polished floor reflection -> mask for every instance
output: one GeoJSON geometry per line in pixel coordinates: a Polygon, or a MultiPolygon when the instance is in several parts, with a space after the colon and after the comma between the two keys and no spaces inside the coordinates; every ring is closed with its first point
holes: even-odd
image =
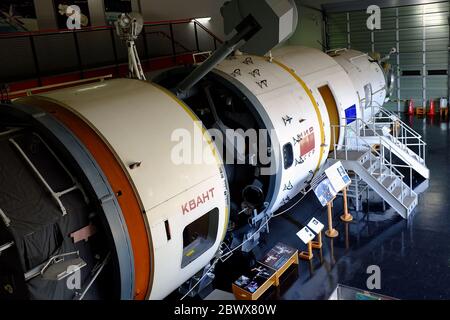
{"type": "MultiPolygon", "coordinates": [[[[428,189],[420,195],[419,204],[411,218],[407,222],[396,214],[389,211],[384,213],[378,212],[376,207],[369,207],[369,213],[353,213],[356,217],[351,224],[342,223],[338,217],[342,214],[342,200],[336,200],[334,208],[334,220],[340,236],[332,240],[325,237],[322,250],[314,250],[315,256],[311,262],[301,262],[299,268],[286,278],[286,282],[276,296],[282,299],[328,299],[338,283],[357,288],[367,290],[366,283],[369,275],[366,271],[369,266],[376,265],[381,269],[381,289],[373,292],[401,299],[450,299],[450,145],[449,122],[437,119],[408,118],[403,119],[420,133],[428,144],[427,155],[427,164],[431,172],[431,176],[428,189]]],[[[257,258],[279,241],[303,250],[307,247],[295,235],[313,216],[326,223],[326,210],[321,207],[311,193],[308,198],[290,212],[273,220],[270,226],[271,231],[269,236],[265,237],[264,244],[254,252],[257,258]]]]}

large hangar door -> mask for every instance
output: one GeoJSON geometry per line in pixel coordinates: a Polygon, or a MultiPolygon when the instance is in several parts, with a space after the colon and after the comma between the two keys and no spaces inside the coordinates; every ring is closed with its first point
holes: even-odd
{"type": "Polygon", "coordinates": [[[365,52],[378,52],[385,55],[394,47],[400,53],[392,55],[389,61],[395,73],[396,79],[390,101],[383,106],[393,111],[404,111],[408,99],[414,99],[417,105],[430,105],[428,100],[448,96],[449,30],[448,18],[449,12],[449,1],[436,1],[420,4],[417,0],[415,5],[401,6],[396,7],[387,5],[381,8],[381,29],[370,30],[366,27],[369,16],[366,12],[367,7],[357,2],[343,6],[324,5],[327,16],[327,36],[329,49],[348,48],[365,52]]]}

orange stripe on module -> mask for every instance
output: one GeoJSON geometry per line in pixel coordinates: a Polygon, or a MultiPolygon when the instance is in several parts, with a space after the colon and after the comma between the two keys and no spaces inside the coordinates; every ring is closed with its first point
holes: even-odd
{"type": "Polygon", "coordinates": [[[151,241],[147,231],[145,219],[140,204],[139,200],[135,193],[134,189],[122,167],[109,147],[97,133],[84,121],[65,107],[44,98],[34,97],[20,99],[19,103],[37,106],[49,113],[71,130],[84,145],[95,159],[107,178],[112,188],[115,193],[123,214],[131,241],[134,258],[135,278],[135,300],[143,300],[149,296],[149,291],[153,277],[153,262],[151,249],[151,241]]]}

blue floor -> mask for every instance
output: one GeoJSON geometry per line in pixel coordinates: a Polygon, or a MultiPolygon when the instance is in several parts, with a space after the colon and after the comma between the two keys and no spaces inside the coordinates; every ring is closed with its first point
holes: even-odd
{"type": "MultiPolygon", "coordinates": [[[[371,291],[399,299],[450,299],[450,155],[449,122],[439,121],[437,117],[432,122],[430,119],[404,118],[419,133],[428,144],[427,155],[427,164],[431,172],[429,187],[419,198],[419,205],[408,221],[391,212],[382,213],[373,208],[367,213],[354,213],[356,219],[348,225],[340,222],[338,217],[342,212],[342,200],[335,201],[334,220],[340,237],[331,240],[325,237],[322,251],[314,250],[315,256],[311,263],[302,261],[298,269],[293,271],[276,297],[280,299],[328,299],[338,283],[360,289],[367,290],[366,282],[369,276],[366,272],[368,265],[379,265],[381,272],[381,289],[371,291]]],[[[319,206],[313,194],[309,194],[307,199],[287,214],[273,220],[270,225],[271,231],[260,248],[256,250],[257,258],[279,241],[303,250],[307,247],[294,235],[313,216],[326,223],[326,211],[319,206]]]]}

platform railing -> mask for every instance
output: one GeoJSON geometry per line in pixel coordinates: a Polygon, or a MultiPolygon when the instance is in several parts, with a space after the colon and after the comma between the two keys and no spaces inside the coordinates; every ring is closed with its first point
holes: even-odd
{"type": "Polygon", "coordinates": [[[405,122],[401,120],[399,116],[392,112],[384,108],[375,102],[379,111],[376,114],[372,108],[372,116],[367,125],[375,132],[378,129],[387,126],[393,129],[389,137],[398,145],[402,145],[408,149],[421,160],[420,162],[425,165],[426,161],[426,150],[427,144],[422,138],[422,136],[416,132],[409,126],[405,122]]]}
{"type": "MultiPolygon", "coordinates": [[[[49,77],[65,74],[78,74],[78,79],[84,79],[90,76],[89,71],[107,67],[115,70],[115,74],[120,74],[120,67],[127,64],[128,57],[125,46],[117,36],[113,26],[100,26],[98,27],[88,27],[77,30],[51,30],[31,32],[0,33],[0,47],[3,51],[20,45],[20,55],[4,51],[4,58],[0,63],[0,70],[4,71],[0,76],[0,83],[11,83],[32,80],[37,80],[37,86],[47,85],[49,77]],[[49,65],[49,55],[53,55],[55,59],[62,66],[49,65]],[[43,44],[48,42],[52,44],[52,50],[43,44]],[[29,65],[26,70],[21,66],[29,65]],[[90,53],[97,51],[97,55],[90,53]],[[11,70],[9,74],[4,70],[11,70]]],[[[155,63],[146,63],[162,58],[170,59],[173,65],[180,63],[187,63],[185,59],[179,59],[180,56],[189,55],[191,61],[193,53],[215,50],[222,41],[212,32],[196,19],[190,19],[150,22],[145,23],[142,33],[138,39],[137,44],[145,71],[150,71],[150,67],[155,67],[155,63]]]]}
{"type": "MultiPolygon", "coordinates": [[[[392,148],[382,144],[383,137],[375,132],[374,133],[379,140],[380,151],[378,151],[373,147],[373,143],[371,144],[364,139],[365,131],[369,126],[365,121],[359,118],[351,119],[352,123],[348,125],[332,125],[332,141],[337,141],[334,145],[334,159],[338,161],[337,152],[342,150],[344,153],[344,160],[350,160],[348,153],[352,151],[362,152],[366,151],[369,158],[369,167],[368,171],[373,177],[375,173],[371,171],[371,169],[377,161],[378,163],[379,176],[374,178],[382,182],[387,177],[395,178],[400,180],[401,194],[400,198],[403,206],[405,193],[404,184],[408,186],[410,196],[414,195],[412,176],[412,167],[403,165],[394,164],[392,160],[392,148]],[[410,180],[407,185],[405,181],[405,176],[396,168],[408,168],[410,171],[410,180]],[[335,139],[338,132],[345,132],[341,143],[335,139]],[[386,154],[390,155],[388,161],[386,154]],[[387,173],[382,169],[387,168],[387,173]]],[[[350,119],[346,118],[343,123],[350,119]]]]}

